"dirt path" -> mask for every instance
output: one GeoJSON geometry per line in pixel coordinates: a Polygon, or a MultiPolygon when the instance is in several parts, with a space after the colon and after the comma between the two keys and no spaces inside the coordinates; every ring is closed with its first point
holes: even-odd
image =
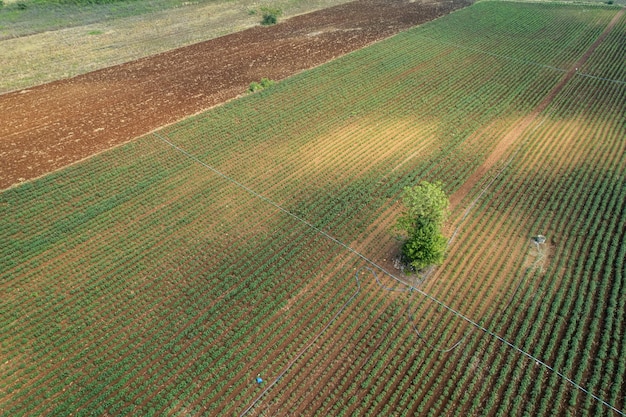
{"type": "Polygon", "coordinates": [[[487,171],[488,172],[496,163],[502,159],[519,139],[526,130],[548,106],[564,87],[574,76],[579,68],[581,68],[596,49],[600,45],[622,16],[626,10],[622,7],[609,23],[605,29],[581,57],[564,75],[560,81],[535,108],[526,116],[513,125],[512,129],[499,141],[492,152],[486,159],[459,189],[450,197],[451,208],[453,211],[476,185],[487,171]]]}
{"type": "Polygon", "coordinates": [[[469,0],[435,3],[410,2],[405,0],[361,0],[295,17],[271,27],[258,27],[121,65],[33,88],[0,95],[0,190],[23,181],[35,178],[130,140],[153,130],[234,98],[245,92],[250,83],[264,77],[279,80],[390,36],[417,24],[428,21],[469,4],[469,0]]]}

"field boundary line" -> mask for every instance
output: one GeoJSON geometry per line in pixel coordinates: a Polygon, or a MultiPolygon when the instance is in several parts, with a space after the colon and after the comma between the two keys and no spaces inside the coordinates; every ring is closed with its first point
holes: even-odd
{"type": "MultiPolygon", "coordinates": [[[[286,209],[269,199],[213,167],[162,136],[158,132],[153,132],[154,136],[177,151],[208,169],[220,177],[236,185],[256,197],[276,208],[280,211],[303,223],[313,230],[350,252],[387,276],[408,287],[410,291],[415,291],[480,330],[521,354],[554,373],[580,391],[588,395],[608,408],[622,416],[626,416],[626,412],[620,410],[602,398],[588,390],[561,372],[499,335],[428,293],[408,283],[391,273],[375,262],[346,244],[309,222],[286,209]]],[[[330,325],[336,317],[332,318],[322,332],[330,325]]],[[[320,333],[315,340],[322,334],[320,333]]],[[[343,308],[337,315],[343,311],[343,308]]]]}

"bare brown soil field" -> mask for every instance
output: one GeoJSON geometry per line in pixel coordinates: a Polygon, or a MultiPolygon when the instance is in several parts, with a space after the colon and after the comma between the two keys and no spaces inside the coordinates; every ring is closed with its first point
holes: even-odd
{"type": "Polygon", "coordinates": [[[0,166],[0,189],[40,176],[132,139],[160,127],[224,102],[243,94],[251,82],[265,77],[278,80],[315,66],[416,25],[433,19],[470,4],[467,0],[431,3],[404,1],[362,0],[291,18],[272,27],[256,27],[234,34],[68,79],[2,95],[0,101],[0,155],[4,163],[0,166]]]}

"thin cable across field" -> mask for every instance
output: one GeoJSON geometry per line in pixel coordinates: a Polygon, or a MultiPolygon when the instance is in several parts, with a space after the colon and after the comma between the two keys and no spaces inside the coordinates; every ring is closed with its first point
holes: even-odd
{"type": "Polygon", "coordinates": [[[576,75],[587,78],[595,79],[619,84],[626,85],[626,81],[597,76],[585,73],[579,72],[578,71],[576,75]]]}
{"type": "MultiPolygon", "coordinates": [[[[220,177],[236,185],[242,189],[309,227],[315,231],[361,259],[371,266],[399,283],[420,294],[486,334],[494,338],[519,353],[554,373],[580,391],[590,396],[621,416],[626,416],[626,413],[585,388],[561,372],[497,334],[450,306],[431,295],[394,275],[375,262],[341,241],[309,222],[241,183],[220,171],[168,140],[154,131],[154,136],[177,151],[211,171],[220,177]]],[[[334,316],[323,330],[328,327],[335,318],[334,316]]],[[[321,333],[316,336],[315,340],[320,337],[321,333]]],[[[342,309],[337,315],[343,311],[342,309]]]]}

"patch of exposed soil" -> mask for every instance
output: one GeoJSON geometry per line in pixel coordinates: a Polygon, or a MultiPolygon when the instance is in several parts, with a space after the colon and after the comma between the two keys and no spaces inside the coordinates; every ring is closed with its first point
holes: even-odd
{"type": "Polygon", "coordinates": [[[258,27],[121,65],[28,89],[0,95],[0,190],[21,182],[35,178],[130,140],[153,130],[234,98],[245,92],[250,83],[264,77],[279,80],[385,38],[416,25],[433,19],[470,4],[470,0],[439,1],[430,3],[401,0],[361,0],[295,17],[271,27],[258,27]]]}

